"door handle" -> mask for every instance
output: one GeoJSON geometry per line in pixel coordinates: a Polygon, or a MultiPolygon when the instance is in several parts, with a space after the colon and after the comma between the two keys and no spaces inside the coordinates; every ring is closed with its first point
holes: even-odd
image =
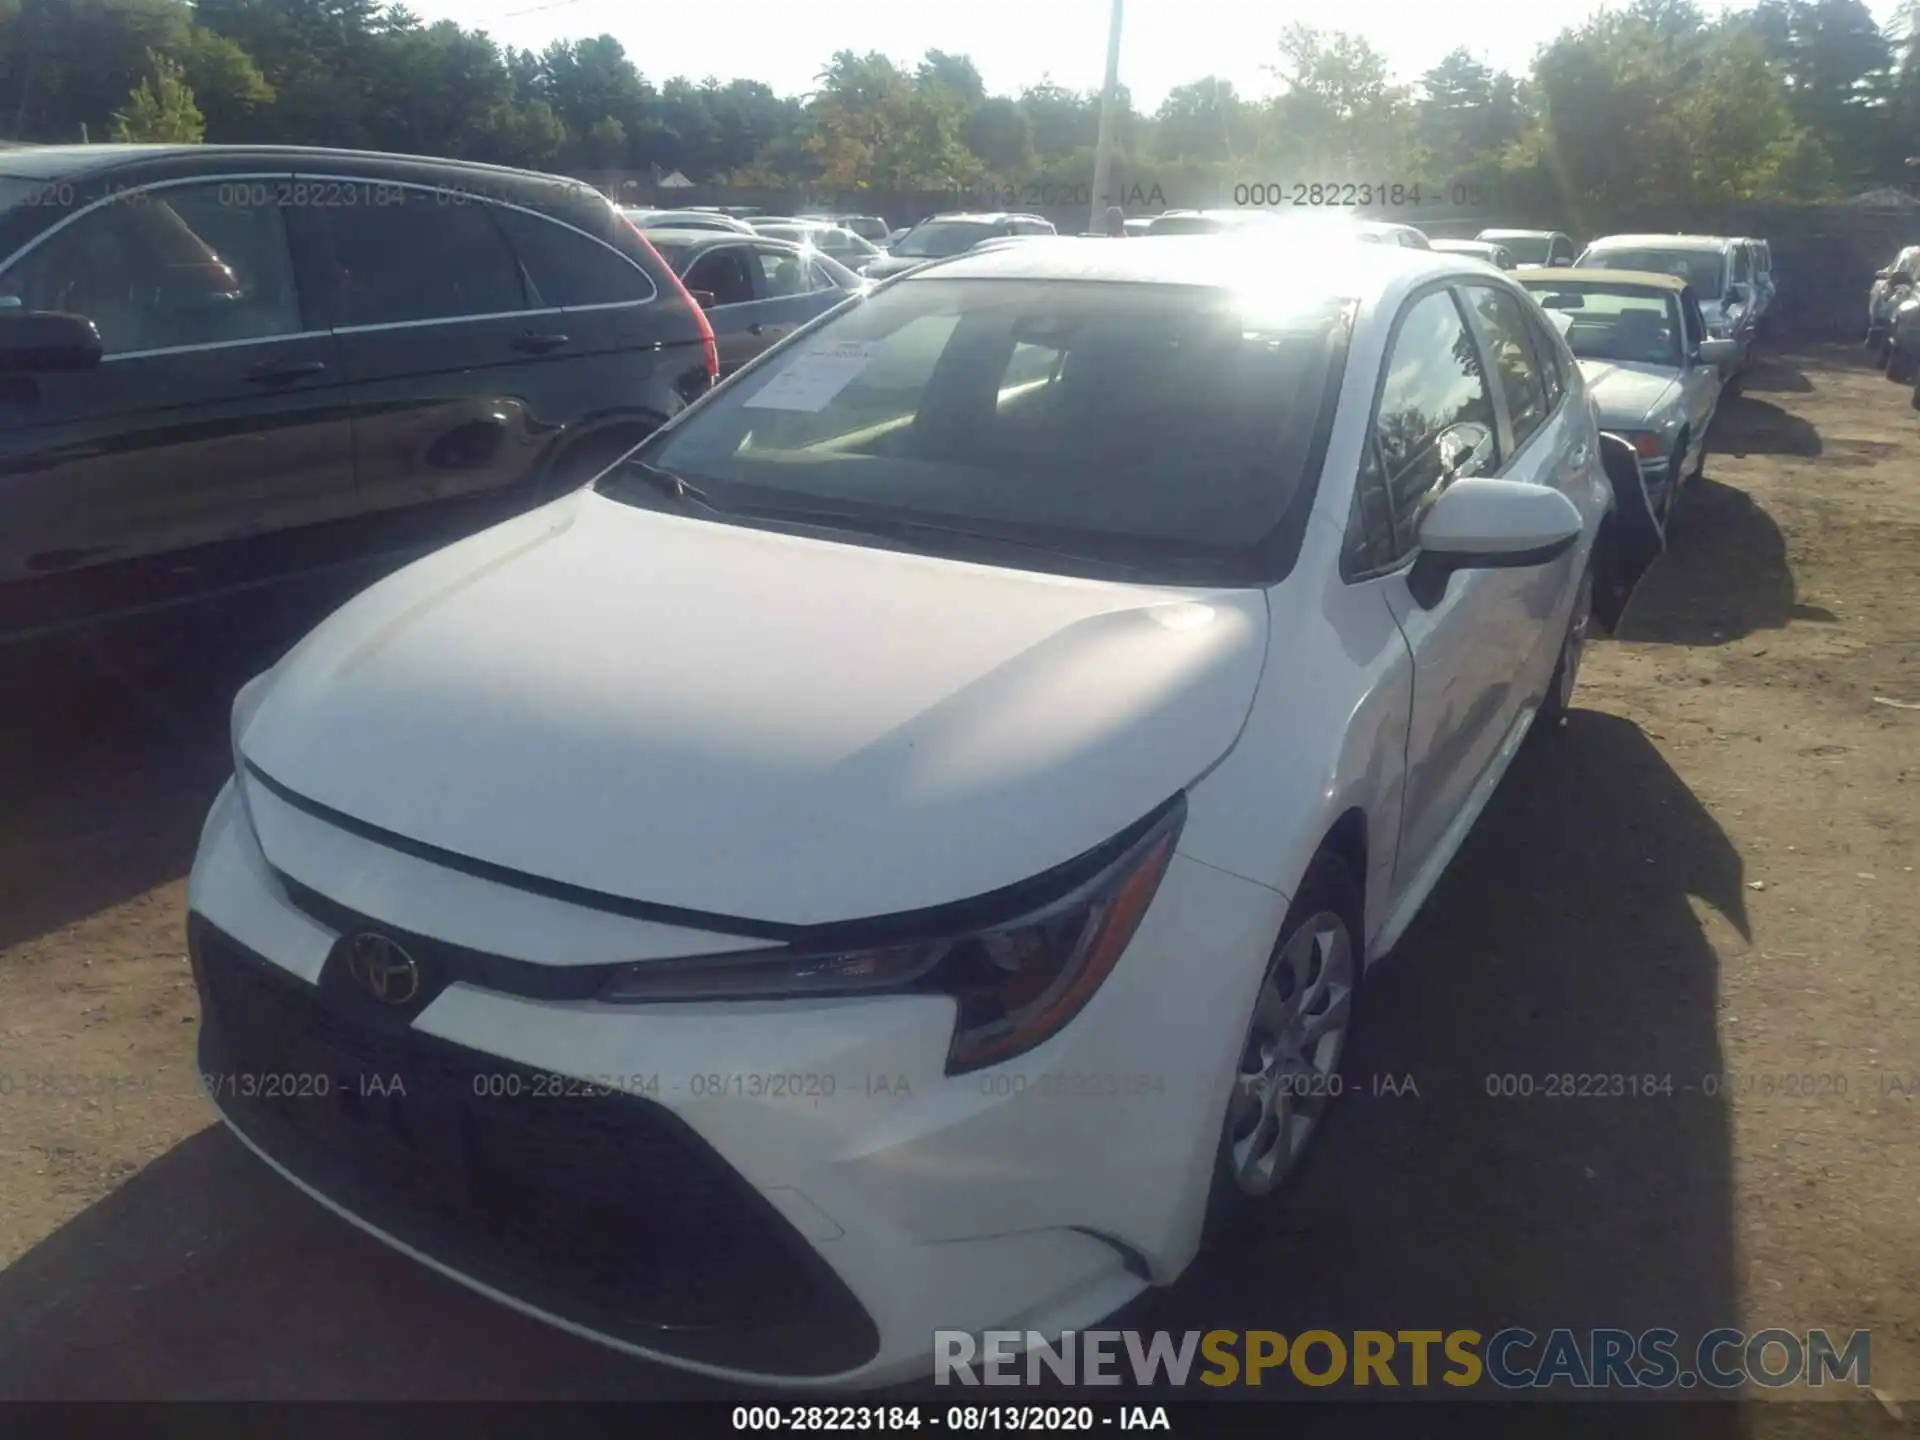
{"type": "Polygon", "coordinates": [[[326,363],[318,360],[290,361],[269,360],[257,363],[246,372],[245,378],[252,383],[280,383],[323,373],[327,368],[326,363]]]}
{"type": "Polygon", "coordinates": [[[546,353],[564,346],[569,343],[569,337],[565,334],[531,331],[522,334],[513,341],[514,348],[523,351],[538,354],[546,353]]]}

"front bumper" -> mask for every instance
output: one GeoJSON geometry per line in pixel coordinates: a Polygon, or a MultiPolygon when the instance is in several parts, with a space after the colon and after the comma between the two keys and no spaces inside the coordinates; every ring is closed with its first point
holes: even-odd
{"type": "Polygon", "coordinates": [[[943,1074],[953,1005],[939,996],[641,1006],[524,997],[455,982],[405,1021],[383,1025],[341,998],[343,914],[294,903],[308,885],[390,934],[455,933],[473,914],[515,906],[541,909],[500,923],[499,934],[551,933],[556,952],[578,953],[584,928],[565,933],[568,906],[446,871],[337,833],[300,847],[281,815],[263,816],[264,850],[230,783],[211,812],[190,884],[190,939],[203,1000],[202,1068],[225,1121],[284,1175],[369,1232],[495,1299],[620,1350],[725,1379],[803,1387],[865,1388],[926,1374],[936,1329],[1057,1331],[1091,1326],[1150,1286],[1174,1279],[1192,1258],[1245,1007],[1285,903],[1277,894],[1177,856],[1127,954],[1085,1010],[1055,1039],[1010,1065],[953,1078],[943,1074]],[[444,927],[429,923],[401,894],[447,904],[444,927]],[[370,905],[356,874],[390,897],[370,905]]]}

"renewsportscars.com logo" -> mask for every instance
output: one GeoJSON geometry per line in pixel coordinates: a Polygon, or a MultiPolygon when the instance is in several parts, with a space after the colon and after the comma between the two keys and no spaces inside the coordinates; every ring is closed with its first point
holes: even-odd
{"type": "Polygon", "coordinates": [[[1131,1331],[1065,1332],[1055,1341],[1036,1331],[935,1332],[936,1384],[972,1386],[1070,1385],[1277,1386],[1465,1389],[1490,1386],[1506,1390],[1732,1390],[1750,1384],[1774,1390],[1800,1382],[1819,1387],[1831,1380],[1870,1385],[1870,1332],[1854,1329],[1840,1345],[1822,1328],[1801,1333],[1775,1328],[1750,1333],[1729,1327],[1709,1331],[1688,1347],[1674,1330],[1554,1329],[1544,1335],[1513,1326],[1487,1335],[1475,1330],[1308,1330],[1292,1336],[1272,1331],[1147,1332],[1131,1331]]]}

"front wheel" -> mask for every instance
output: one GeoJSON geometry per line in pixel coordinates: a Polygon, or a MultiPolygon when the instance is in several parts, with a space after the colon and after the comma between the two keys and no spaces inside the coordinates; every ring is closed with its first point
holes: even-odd
{"type": "Polygon", "coordinates": [[[1895,346],[1890,349],[1885,368],[1885,374],[1888,379],[1897,383],[1908,384],[1914,383],[1916,376],[1915,358],[1899,347],[1895,346]]]}
{"type": "Polygon", "coordinates": [[[1555,669],[1546,694],[1536,717],[1536,729],[1557,727],[1570,710],[1591,622],[1593,582],[1590,570],[1581,582],[1555,669]]]}
{"type": "Polygon", "coordinates": [[[1261,1215],[1265,1203],[1297,1170],[1328,1109],[1344,1087],[1339,1065],[1350,1030],[1354,997],[1361,972],[1361,887],[1345,862],[1322,853],[1304,876],[1269,960],[1244,1035],[1218,1148],[1209,1206],[1209,1227],[1215,1237],[1261,1215]]]}

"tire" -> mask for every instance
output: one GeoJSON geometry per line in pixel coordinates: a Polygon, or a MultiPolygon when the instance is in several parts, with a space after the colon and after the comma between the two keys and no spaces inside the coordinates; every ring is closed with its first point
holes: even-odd
{"type": "Polygon", "coordinates": [[[1920,383],[1917,383],[1910,397],[1910,404],[1913,409],[1920,411],[1920,383]]]}
{"type": "Polygon", "coordinates": [[[1235,1064],[1235,1077],[1217,1148],[1207,1211],[1208,1240],[1230,1240],[1272,1213],[1269,1202],[1297,1175],[1323,1127],[1326,1113],[1344,1087],[1339,1064],[1351,1029],[1354,999],[1362,973],[1362,887],[1349,864],[1331,851],[1321,851],[1303,877],[1270,955],[1235,1064]]]}
{"type": "Polygon", "coordinates": [[[1910,384],[1916,380],[1916,367],[1914,358],[1902,349],[1893,346],[1890,350],[1885,367],[1886,378],[1897,383],[1910,384]]]}
{"type": "Polygon", "coordinates": [[[1536,732],[1549,733],[1558,728],[1569,712],[1591,623],[1593,580],[1590,570],[1582,579],[1556,665],[1545,696],[1537,712],[1533,728],[1536,732]]]}

